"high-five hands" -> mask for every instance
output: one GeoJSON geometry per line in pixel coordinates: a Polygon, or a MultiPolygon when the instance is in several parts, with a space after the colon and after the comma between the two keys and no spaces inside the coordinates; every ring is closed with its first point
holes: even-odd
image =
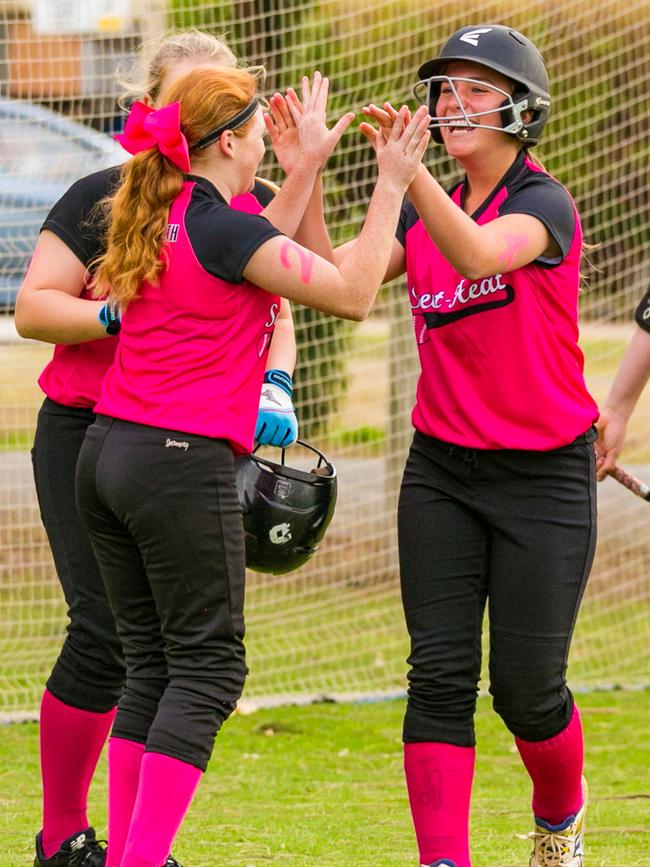
{"type": "Polygon", "coordinates": [[[414,179],[430,140],[431,134],[428,128],[431,119],[425,106],[420,106],[413,116],[407,106],[402,106],[395,114],[389,126],[381,124],[378,130],[370,124],[364,123],[360,125],[361,132],[368,138],[376,152],[380,181],[390,180],[406,190],[414,179]]]}
{"type": "Polygon", "coordinates": [[[328,130],[326,113],[329,88],[329,79],[316,70],[312,83],[306,75],[302,79],[302,101],[290,87],[285,96],[275,93],[269,101],[271,111],[265,114],[266,127],[278,161],[285,172],[289,175],[300,160],[316,164],[322,169],[342,136],[354,119],[355,114],[349,111],[341,117],[332,128],[328,130]]]}

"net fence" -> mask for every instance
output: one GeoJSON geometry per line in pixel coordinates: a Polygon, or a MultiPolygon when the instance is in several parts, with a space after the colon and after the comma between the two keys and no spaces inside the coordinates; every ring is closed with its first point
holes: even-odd
{"type": "MultiPolygon", "coordinates": [[[[51,346],[17,338],[10,311],[44,215],[73,179],[123,159],[109,137],[124,123],[116,101],[115,69],[128,70],[138,44],[170,27],[194,27],[225,33],[240,59],[268,67],[265,95],[298,84],[301,75],[319,68],[332,79],[331,118],[372,101],[414,102],[410,92],[420,63],[432,56],[451,32],[468,23],[507,23],[529,34],[546,55],[553,84],[554,112],[537,156],[574,194],[592,250],[581,300],[582,337],[589,386],[597,400],[605,397],[630,334],[633,309],[650,282],[649,214],[650,180],[650,2],[552,2],[465,2],[380,2],[187,2],[183,0],[93,0],[84,4],[53,0],[0,3],[0,482],[0,719],[34,714],[43,685],[65,633],[65,609],[35,500],[29,451],[41,395],[35,381],[51,354],[51,346]]],[[[249,574],[247,589],[247,644],[251,673],[244,697],[250,701],[308,700],[313,697],[388,694],[405,689],[407,642],[400,606],[394,517],[401,470],[410,439],[417,358],[403,280],[383,288],[369,321],[352,326],[297,307],[295,313],[299,354],[295,391],[303,436],[325,451],[338,467],[340,488],[336,515],[319,554],[299,572],[277,577],[249,574]]],[[[610,479],[599,486],[600,531],[596,561],[574,639],[570,676],[575,687],[638,686],[650,682],[647,651],[650,632],[650,553],[647,506],[610,479]]],[[[374,158],[354,125],[331,159],[325,176],[327,222],[335,244],[356,236],[375,177],[374,158]]],[[[633,417],[621,463],[650,480],[650,405],[646,394],[633,417]]],[[[455,179],[456,171],[433,146],[426,160],[443,184],[455,179]]],[[[260,173],[281,184],[282,175],[270,152],[260,173]]]]}

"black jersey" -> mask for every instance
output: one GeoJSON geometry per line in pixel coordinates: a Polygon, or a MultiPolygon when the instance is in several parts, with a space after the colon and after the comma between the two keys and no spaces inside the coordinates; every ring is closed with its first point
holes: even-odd
{"type": "MultiPolygon", "coordinates": [[[[120,181],[122,165],[108,168],[89,175],[75,182],[52,208],[41,227],[41,231],[47,229],[59,237],[87,268],[104,250],[104,232],[101,215],[98,206],[102,200],[113,194],[120,181]]],[[[274,194],[273,190],[263,182],[256,179],[252,194],[263,209],[272,201],[274,194]]],[[[238,207],[245,196],[238,196],[230,203],[233,208],[249,211],[248,207],[238,207]]]]}

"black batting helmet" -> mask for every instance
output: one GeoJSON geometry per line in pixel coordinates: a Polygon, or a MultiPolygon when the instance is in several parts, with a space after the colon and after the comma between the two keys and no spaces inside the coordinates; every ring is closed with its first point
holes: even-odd
{"type": "Polygon", "coordinates": [[[337,478],[335,468],[319,450],[298,439],[297,444],[310,450],[318,456],[317,465],[309,471],[287,466],[284,462],[286,450],[282,449],[282,463],[276,463],[260,457],[255,453],[238,459],[236,470],[238,496],[242,508],[246,551],[246,566],[256,571],[281,574],[293,571],[307,562],[315,552],[333,516],[337,492],[337,478]]]}
{"type": "Polygon", "coordinates": [[[500,73],[510,79],[515,86],[511,95],[503,91],[505,99],[501,107],[503,122],[500,128],[483,124],[485,128],[496,129],[514,136],[527,147],[537,143],[548,118],[551,104],[548,73],[541,53],[527,37],[512,28],[500,25],[464,26],[452,35],[442,49],[439,56],[423,64],[418,71],[420,80],[414,89],[415,95],[428,106],[432,119],[431,127],[434,140],[441,144],[440,127],[457,125],[459,121],[471,126],[473,117],[480,116],[464,113],[457,118],[436,116],[436,107],[442,83],[447,81],[455,92],[454,80],[443,73],[450,62],[469,61],[478,63],[500,73]],[[531,112],[530,119],[526,120],[521,116],[526,112],[531,112]]]}

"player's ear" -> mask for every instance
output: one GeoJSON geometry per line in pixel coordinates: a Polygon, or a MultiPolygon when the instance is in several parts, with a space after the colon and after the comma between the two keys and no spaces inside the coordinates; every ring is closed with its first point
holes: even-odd
{"type": "Polygon", "coordinates": [[[235,151],[234,136],[232,130],[225,130],[222,134],[218,141],[219,146],[222,153],[225,156],[233,158],[235,155],[235,151]]]}

